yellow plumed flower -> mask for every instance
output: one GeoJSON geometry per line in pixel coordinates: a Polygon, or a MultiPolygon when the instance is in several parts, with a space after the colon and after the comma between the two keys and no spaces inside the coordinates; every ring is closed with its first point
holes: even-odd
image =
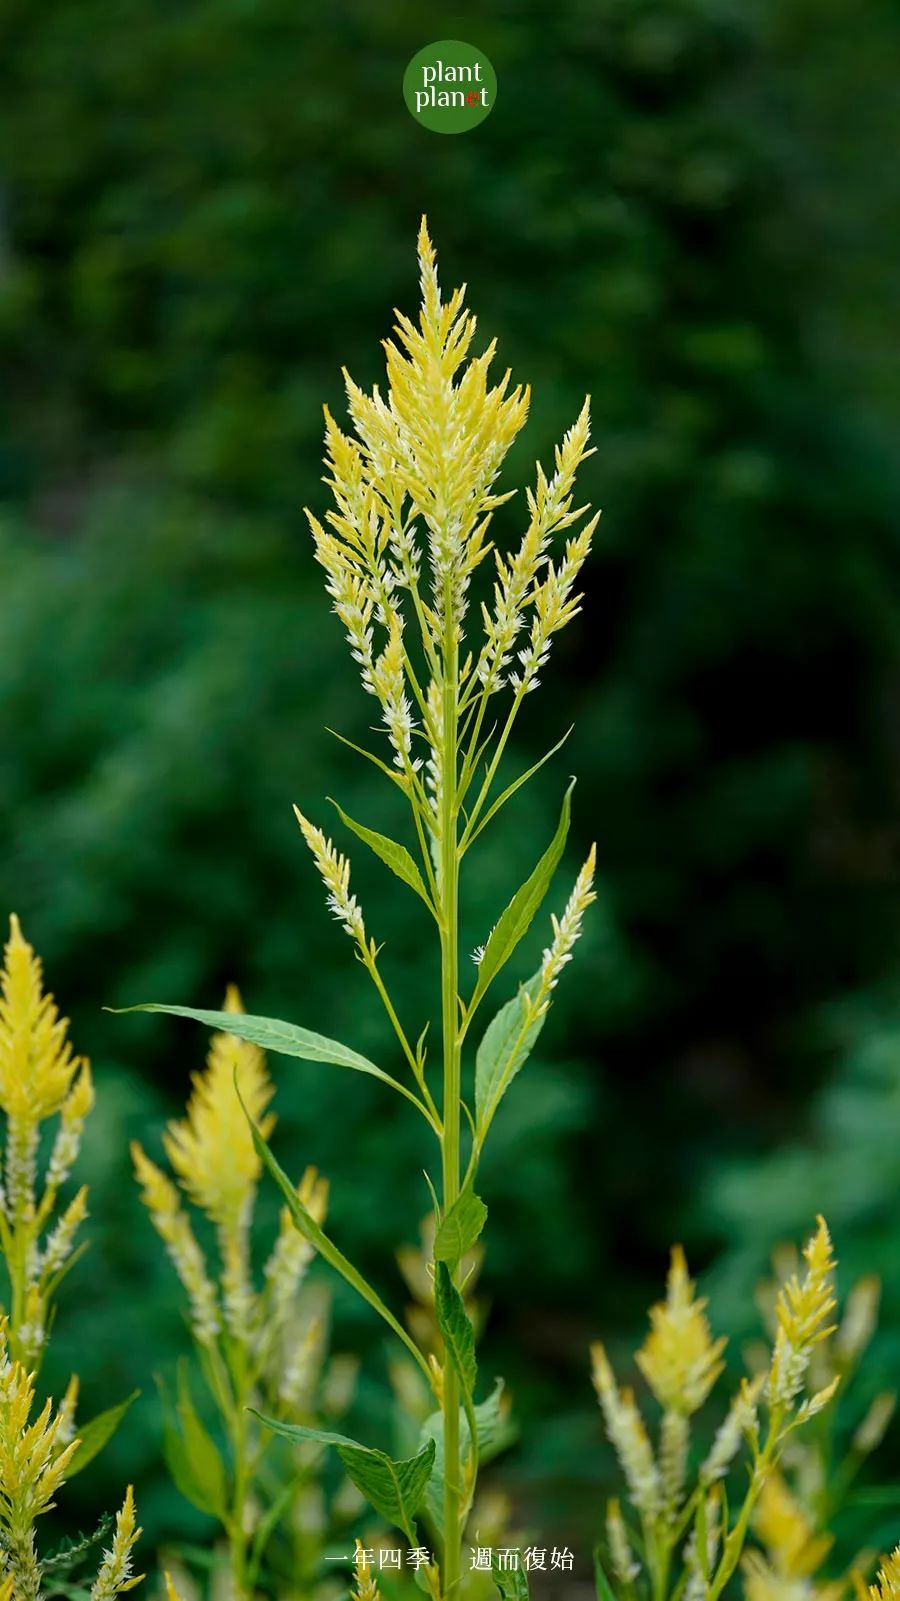
{"type": "Polygon", "coordinates": [[[651,1330],[635,1359],[656,1398],[665,1409],[685,1417],[697,1411],[703,1404],[723,1368],[721,1358],[726,1342],[724,1338],[713,1339],[705,1312],[706,1300],[696,1298],[682,1248],[677,1246],[672,1250],[666,1300],[653,1307],[650,1312],[651,1330]]]}
{"type": "MultiPolygon", "coordinates": [[[[235,1228],[245,1216],[262,1169],[235,1086],[235,1077],[248,1113],[266,1138],[274,1125],[274,1118],[262,1116],[275,1091],[267,1075],[264,1053],[257,1047],[221,1032],[212,1036],[206,1069],[192,1077],[193,1088],[185,1120],[170,1124],[163,1138],[166,1152],[183,1190],[219,1227],[235,1228]]],[[[243,1010],[240,995],[233,985],[227,992],[224,1009],[237,1014],[243,1010]]]]}
{"type": "Polygon", "coordinates": [[[869,1595],[872,1601],[900,1601],[900,1545],[898,1545],[890,1555],[884,1559],[879,1568],[875,1583],[869,1586],[869,1595]]]}
{"type": "MultiPolygon", "coordinates": [[[[326,572],[326,586],[361,673],[364,688],[380,701],[397,768],[411,785],[421,763],[412,757],[412,738],[423,730],[434,759],[432,688],[419,685],[403,646],[402,591],[409,592],[432,666],[441,650],[446,619],[449,639],[459,640],[472,574],[493,548],[488,536],[492,512],[510,496],[495,489],[500,468],[528,415],[529,390],[511,384],[508,370],[494,386],[488,381],[496,342],[472,357],[477,320],[464,306],[465,287],[442,299],[434,250],[424,217],[417,242],[422,306],[416,321],[398,312],[393,338],[386,341],[387,390],[366,393],[345,373],[348,407],[356,438],[346,436],[325,409],[326,479],[336,503],[323,524],[307,510],[318,560],[326,572]],[[424,557],[430,572],[430,594],[420,588],[424,557]]],[[[556,566],[547,555],[551,536],[578,522],[587,508],[572,507],[576,468],[590,455],[588,402],[556,451],[556,470],[549,480],[539,466],[536,489],[528,495],[530,521],[518,549],[507,557],[497,553],[493,608],[483,607],[484,641],[468,670],[487,697],[509,682],[523,694],[535,686],[553,634],[573,616],[579,603],[573,587],[589,550],[596,518],[572,536],[556,566]],[[524,630],[528,641],[515,652],[524,630]],[[517,653],[517,672],[508,671],[517,653]]]]}
{"type": "Polygon", "coordinates": [[[783,1284],[776,1303],[776,1337],[769,1376],[768,1391],[770,1403],[774,1406],[790,1403],[802,1388],[814,1348],[833,1331],[834,1325],[828,1321],[836,1305],[834,1290],[835,1263],[830,1235],[824,1219],[820,1216],[817,1221],[817,1228],[804,1250],[806,1270],[802,1278],[796,1272],[783,1284]]]}
{"type": "Polygon", "coordinates": [[[33,1379],[20,1362],[10,1359],[7,1343],[7,1322],[0,1322],[0,1523],[7,1578],[11,1579],[14,1598],[37,1597],[41,1592],[40,1564],[35,1550],[34,1521],[53,1507],[56,1492],[64,1481],[66,1470],[78,1443],[72,1440],[66,1444],[64,1411],[54,1413],[50,1400],[32,1422],[31,1415],[35,1399],[33,1379]]]}
{"type": "Polygon", "coordinates": [[[381,1594],[377,1581],[373,1564],[366,1560],[366,1552],[361,1541],[358,1537],[355,1542],[355,1580],[352,1593],[354,1601],[380,1601],[381,1594]]]}
{"type": "Polygon", "coordinates": [[[60,1018],[52,996],[43,992],[41,962],[22,934],[18,918],[12,914],[0,987],[0,1106],[9,1118],[36,1123],[61,1110],[81,1064],[67,1039],[68,1020],[60,1018]]]}
{"type": "Polygon", "coordinates": [[[91,1591],[91,1601],[114,1601],[115,1597],[131,1590],[141,1583],[143,1576],[132,1574],[132,1557],[133,1549],[142,1532],[136,1523],[133,1489],[128,1486],[124,1503],[117,1516],[116,1529],[111,1546],[104,1554],[104,1558],[91,1591]]]}
{"type": "Polygon", "coordinates": [[[597,1341],[591,1347],[592,1377],[604,1417],[608,1436],[615,1450],[624,1474],[632,1501],[641,1513],[650,1518],[659,1514],[662,1504],[660,1477],[650,1440],[631,1391],[618,1388],[603,1345],[597,1341]]]}

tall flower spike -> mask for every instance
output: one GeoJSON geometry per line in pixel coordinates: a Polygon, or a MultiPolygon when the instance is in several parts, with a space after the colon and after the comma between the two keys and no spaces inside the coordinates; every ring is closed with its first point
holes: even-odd
{"type": "Polygon", "coordinates": [[[336,850],[331,841],[302,814],[295,805],[294,812],[323,882],[328,892],[327,903],[334,916],[362,949],[365,945],[366,937],[363,916],[356,898],[349,890],[350,866],[349,860],[336,850]]]}
{"type": "Polygon", "coordinates": [[[768,1383],[769,1403],[773,1406],[790,1404],[803,1387],[814,1348],[834,1330],[828,1320],[835,1308],[834,1281],[835,1264],[829,1231],[821,1215],[817,1221],[817,1228],[804,1250],[806,1269],[802,1279],[794,1273],[781,1288],[776,1304],[776,1336],[768,1383]]]}
{"type": "Polygon", "coordinates": [[[635,1359],[656,1398],[665,1409],[686,1417],[697,1411],[703,1404],[723,1368],[721,1358],[726,1342],[724,1338],[713,1339],[705,1312],[706,1300],[696,1298],[682,1248],[677,1246],[672,1250],[666,1300],[653,1307],[650,1313],[651,1329],[635,1359]]]}
{"type": "Polygon", "coordinates": [[[52,996],[43,992],[41,962],[23,936],[16,915],[10,918],[10,935],[6,945],[0,997],[0,1106],[9,1118],[35,1123],[60,1111],[81,1065],[66,1037],[68,1022],[60,1017],[52,996]]]}
{"type": "Polygon", "coordinates": [[[571,894],[561,918],[551,915],[553,938],[550,945],[543,952],[541,973],[542,987],[548,991],[555,987],[563,967],[571,958],[573,948],[581,933],[583,914],[596,899],[593,888],[596,860],[596,846],[592,845],[587,858],[580,870],[571,894]]]}
{"type": "Polygon", "coordinates": [[[661,1490],[659,1473],[647,1432],[630,1390],[619,1390],[602,1344],[596,1343],[591,1348],[593,1381],[604,1416],[607,1433],[619,1459],[633,1503],[642,1514],[652,1519],[661,1511],[661,1490]]]}
{"type": "Polygon", "coordinates": [[[588,396],[576,422],[567,432],[556,452],[556,471],[549,481],[538,463],[536,491],[526,491],[530,517],[529,525],[517,551],[507,558],[495,551],[496,575],[493,610],[483,607],[485,642],[478,660],[476,674],[488,692],[492,693],[502,686],[515,643],[527,619],[526,605],[532,597],[534,583],[547,561],[547,552],[553,535],[572,525],[588,508],[572,509],[572,492],[577,469],[594,451],[588,448],[590,429],[590,401],[588,396]]]}
{"type": "MultiPolygon", "coordinates": [[[[183,1191],[219,1228],[234,1229],[246,1215],[262,1169],[240,1099],[266,1139],[271,1132],[275,1118],[263,1115],[275,1091],[266,1069],[264,1054],[258,1047],[224,1032],[212,1036],[205,1070],[192,1075],[192,1091],[184,1120],[170,1123],[163,1137],[164,1147],[183,1191]]],[[[244,1009],[236,986],[229,986],[225,999],[224,1011],[237,1014],[244,1009]]]]}
{"type": "MultiPolygon", "coordinates": [[[[171,1123],[163,1137],[164,1146],[182,1189],[217,1227],[222,1265],[223,1302],[227,1326],[237,1340],[248,1340],[254,1315],[254,1297],[249,1258],[249,1226],[261,1165],[244,1108],[266,1139],[274,1126],[274,1117],[263,1115],[274,1091],[266,1070],[264,1053],[257,1047],[224,1032],[213,1034],[205,1070],[192,1076],[193,1089],[185,1120],[171,1123]]],[[[236,987],[228,986],[224,1010],[237,1014],[244,1009],[236,987]]]]}
{"type": "Polygon", "coordinates": [[[190,1222],[181,1205],[177,1188],[145,1154],[137,1142],[132,1142],[131,1151],[136,1177],[141,1187],[143,1200],[153,1224],[165,1245],[190,1304],[192,1329],[199,1343],[209,1346],[221,1329],[215,1289],[209,1278],[203,1253],[194,1235],[190,1222]]]}
{"type": "Polygon", "coordinates": [[[718,1429],[709,1452],[701,1468],[701,1479],[707,1483],[725,1477],[745,1438],[754,1436],[758,1427],[758,1403],[765,1381],[765,1374],[756,1377],[751,1381],[744,1378],[737,1393],[734,1397],[724,1420],[718,1429]]]}
{"type": "Polygon", "coordinates": [[[612,1498],[608,1501],[606,1519],[607,1539],[613,1570],[622,1585],[630,1585],[640,1573],[640,1565],[632,1551],[618,1499],[612,1498]]]}
{"type": "Polygon", "coordinates": [[[133,1490],[129,1485],[123,1505],[117,1516],[116,1529],[111,1546],[105,1553],[99,1572],[91,1590],[91,1601],[114,1601],[114,1598],[131,1590],[141,1583],[143,1576],[132,1574],[132,1559],[133,1549],[142,1531],[136,1524],[133,1490]]]}

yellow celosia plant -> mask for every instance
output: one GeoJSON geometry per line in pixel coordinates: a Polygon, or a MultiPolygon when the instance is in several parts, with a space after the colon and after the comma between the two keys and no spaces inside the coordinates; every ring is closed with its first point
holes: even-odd
{"type": "Polygon", "coordinates": [[[501,769],[519,713],[543,677],[555,637],[579,611],[578,583],[599,517],[575,502],[576,473],[591,453],[588,401],[564,436],[549,474],[539,467],[511,548],[493,545],[493,516],[511,496],[497,484],[502,464],[527,419],[530,392],[505,375],[491,383],[495,343],[473,355],[476,325],[461,288],[442,298],[434,249],[423,219],[418,242],[421,306],[416,320],[398,312],[394,338],[386,341],[387,383],[367,393],[346,376],[350,434],[325,412],[326,478],[334,503],[323,519],[308,512],[315,555],[325,574],[325,586],[387,743],[384,753],[361,752],[397,790],[407,812],[407,845],[337,811],[344,827],[402,881],[432,925],[440,960],[440,1083],[432,1072],[422,1018],[414,1030],[400,1017],[383,970],[380,946],[350,885],[350,859],[299,809],[299,825],[336,917],[381,999],[393,1034],[396,1072],[373,1062],[346,1044],[281,1021],[162,1006],[274,1051],[372,1075],[416,1107],[433,1142],[436,1225],[431,1263],[442,1356],[432,1359],[328,1236],[276,1164],[248,1100],[256,1148],[280,1186],[298,1229],[388,1324],[430,1387],[432,1406],[413,1456],[400,1462],[340,1435],[293,1430],[334,1448],[351,1478],[379,1514],[417,1550],[424,1549],[418,1521],[425,1522],[433,1558],[418,1574],[433,1597],[456,1598],[464,1581],[460,1550],[472,1509],[478,1468],[499,1428],[497,1392],[479,1400],[475,1333],[463,1300],[461,1263],[482,1233],[487,1211],[474,1189],[481,1157],[500,1103],[533,1049],[593,898],[594,852],[590,851],[561,914],[552,918],[538,970],[506,995],[467,1060],[486,999],[541,909],[564,850],[569,825],[571,785],[564,796],[558,828],[530,873],[466,961],[460,948],[460,895],[474,866],[469,853],[535,769],[509,777],[501,769]]]}
{"type": "MultiPolygon", "coordinates": [[[[782,1455],[780,1471],[766,1483],[752,1521],[752,1534],[760,1549],[748,1550],[742,1564],[747,1601],[803,1601],[836,1601],[860,1592],[861,1575],[872,1567],[873,1554],[859,1551],[847,1569],[836,1576],[824,1573],[834,1543],[831,1528],[864,1461],[879,1444],[894,1412],[896,1396],[888,1390],[875,1395],[863,1413],[852,1420],[851,1382],[876,1328],[881,1287],[876,1277],[867,1274],[853,1285],[847,1296],[840,1322],[814,1346],[810,1367],[810,1385],[816,1390],[836,1389],[833,1398],[817,1417],[815,1428],[795,1432],[782,1455]]],[[[777,1310],[782,1286],[797,1274],[797,1257],[793,1247],[780,1247],[773,1255],[775,1278],[761,1286],[757,1297],[766,1323],[774,1337],[777,1327],[777,1310]]],[[[747,1353],[751,1366],[760,1372],[765,1364],[764,1350],[754,1344],[747,1353]]]]}
{"type": "MultiPolygon", "coordinates": [[[[252,1595],[264,1566],[271,1574],[274,1542],[289,1540],[284,1565],[299,1578],[309,1567],[305,1524],[315,1526],[317,1492],[311,1481],[310,1447],[283,1451],[282,1472],[273,1460],[271,1437],[248,1408],[263,1407],[281,1422],[305,1420],[317,1414],[324,1379],[326,1407],[337,1416],[350,1401],[353,1373],[337,1365],[325,1374],[324,1307],[304,1297],[304,1281],[314,1248],[295,1228],[288,1207],[282,1209],[277,1237],[259,1276],[253,1270],[251,1228],[262,1165],[240,1100],[267,1134],[275,1124],[267,1109],[274,1093],[262,1050],[223,1032],[213,1034],[205,1069],[195,1075],[184,1119],[169,1124],[162,1139],[175,1182],[135,1143],[132,1148],[135,1171],[149,1215],[168,1252],[186,1296],[197,1358],[219,1421],[217,1444],[196,1409],[186,1373],[180,1373],[174,1407],[167,1406],[165,1449],[176,1484],[193,1503],[219,1520],[226,1535],[229,1593],[239,1601],[252,1595]],[[214,1270],[189,1214],[188,1203],[211,1224],[219,1264],[214,1270]]],[[[297,1185],[298,1201],[320,1225],[327,1209],[327,1185],[310,1167],[297,1185]]],[[[227,1015],[241,1014],[240,994],[230,987],[225,1002],[227,1015]]]]}
{"type": "MultiPolygon", "coordinates": [[[[608,1435],[619,1459],[636,1523],[628,1524],[618,1499],[608,1503],[605,1558],[598,1557],[598,1581],[602,1592],[612,1584],[629,1596],[646,1595],[657,1601],[683,1594],[687,1601],[718,1601],[738,1567],[754,1519],[771,1534],[779,1517],[783,1530],[787,1509],[777,1469],[796,1430],[828,1408],[840,1378],[836,1373],[820,1385],[813,1366],[818,1349],[833,1332],[835,1262],[827,1226],[821,1217],[803,1252],[803,1266],[781,1285],[774,1308],[774,1339],[765,1368],[741,1384],[696,1471],[692,1470],[690,1419],[703,1407],[723,1369],[724,1339],[712,1337],[704,1300],[697,1298],[680,1248],[673,1251],[666,1299],[650,1312],[651,1329],[635,1360],[661,1412],[658,1448],[654,1446],[632,1390],[619,1388],[602,1345],[593,1346],[593,1376],[608,1435]],[[726,1484],[739,1468],[744,1476],[737,1503],[729,1503],[726,1484]]],[[[816,1562],[825,1552],[811,1531],[794,1526],[791,1551],[782,1551],[785,1563],[816,1562]]],[[[763,1601],[761,1558],[746,1569],[748,1601],[763,1601]]]]}
{"type": "Polygon", "coordinates": [[[11,1352],[34,1369],[41,1364],[54,1292],[75,1257],[77,1233],[87,1213],[87,1189],[83,1185],[57,1216],[60,1193],[69,1178],[79,1152],[85,1121],[93,1105],[94,1095],[89,1063],[75,1055],[67,1037],[67,1022],[59,1016],[52,996],[43,992],[41,963],[23,936],[17,917],[11,916],[0,998],[0,1103],[6,1127],[0,1224],[0,1243],[9,1281],[8,1336],[11,1352]],[[58,1119],[42,1180],[38,1172],[38,1149],[43,1124],[58,1119]]]}
{"type": "MultiPolygon", "coordinates": [[[[129,1403],[112,1408],[76,1431],[77,1378],[73,1376],[58,1407],[48,1398],[36,1413],[35,1383],[46,1347],[57,1287],[77,1255],[76,1234],[86,1215],[87,1188],[82,1186],[57,1215],[58,1201],[78,1155],[85,1121],[94,1102],[89,1064],[74,1054],[52,996],[44,992],[41,965],[13,914],[0,979],[0,1104],[5,1120],[2,1193],[0,1197],[0,1243],[8,1284],[8,1299],[0,1325],[0,1591],[15,1601],[40,1601],[49,1582],[57,1594],[61,1577],[82,1561],[107,1526],[43,1559],[37,1551],[36,1520],[53,1508],[59,1488],[94,1457],[110,1437],[129,1403]],[[42,1175],[39,1171],[39,1144],[43,1124],[58,1119],[42,1175]]],[[[139,1536],[131,1488],[117,1519],[113,1540],[90,1590],[91,1601],[109,1601],[139,1583],[131,1568],[132,1550],[139,1536]]]]}

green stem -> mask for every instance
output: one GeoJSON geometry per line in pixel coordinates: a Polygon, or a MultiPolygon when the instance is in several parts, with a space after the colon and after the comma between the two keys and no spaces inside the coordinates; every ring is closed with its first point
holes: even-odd
{"type": "MultiPolygon", "coordinates": [[[[459,863],[457,825],[458,649],[447,584],[445,602],[445,639],[442,707],[443,721],[441,836],[441,895],[442,915],[441,950],[443,1075],[443,1126],[442,1151],[443,1206],[446,1212],[459,1195],[460,1161],[460,1116],[461,1104],[458,981],[458,893],[459,863]]],[[[444,1369],[443,1404],[445,1450],[443,1595],[450,1596],[458,1586],[461,1562],[459,1385],[451,1362],[444,1369]]]]}
{"type": "Polygon", "coordinates": [[[246,1504],[249,1484],[247,1426],[246,1396],[240,1395],[233,1424],[234,1486],[232,1509],[228,1528],[230,1561],[235,1601],[248,1601],[250,1594],[248,1575],[248,1537],[246,1527],[246,1504]]]}

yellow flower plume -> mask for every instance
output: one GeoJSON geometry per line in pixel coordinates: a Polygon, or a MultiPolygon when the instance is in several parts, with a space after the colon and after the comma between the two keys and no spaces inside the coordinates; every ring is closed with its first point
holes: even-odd
{"type": "MultiPolygon", "coordinates": [[[[263,1117],[274,1091],[266,1070],[264,1053],[255,1046],[224,1033],[213,1034],[205,1071],[192,1076],[193,1089],[185,1120],[171,1123],[164,1137],[165,1150],[183,1190],[219,1227],[232,1231],[242,1223],[260,1175],[260,1162],[253,1145],[251,1132],[235,1088],[235,1079],[247,1111],[266,1138],[274,1125],[274,1116],[263,1117]]],[[[224,1009],[236,1014],[244,1010],[237,988],[229,986],[224,1009]]]]}
{"type": "Polygon", "coordinates": [[[81,1065],[66,1037],[68,1021],[60,1017],[52,996],[43,992],[42,963],[22,934],[18,918],[12,914],[0,987],[0,1106],[9,1118],[35,1125],[62,1109],[81,1065]]]}
{"type": "Polygon", "coordinates": [[[721,1358],[726,1342],[725,1338],[713,1339],[705,1311],[706,1299],[696,1299],[682,1248],[676,1245],[672,1250],[666,1300],[653,1307],[650,1313],[651,1329],[635,1359],[656,1398],[665,1409],[687,1417],[701,1407],[723,1369],[721,1358]]]}

